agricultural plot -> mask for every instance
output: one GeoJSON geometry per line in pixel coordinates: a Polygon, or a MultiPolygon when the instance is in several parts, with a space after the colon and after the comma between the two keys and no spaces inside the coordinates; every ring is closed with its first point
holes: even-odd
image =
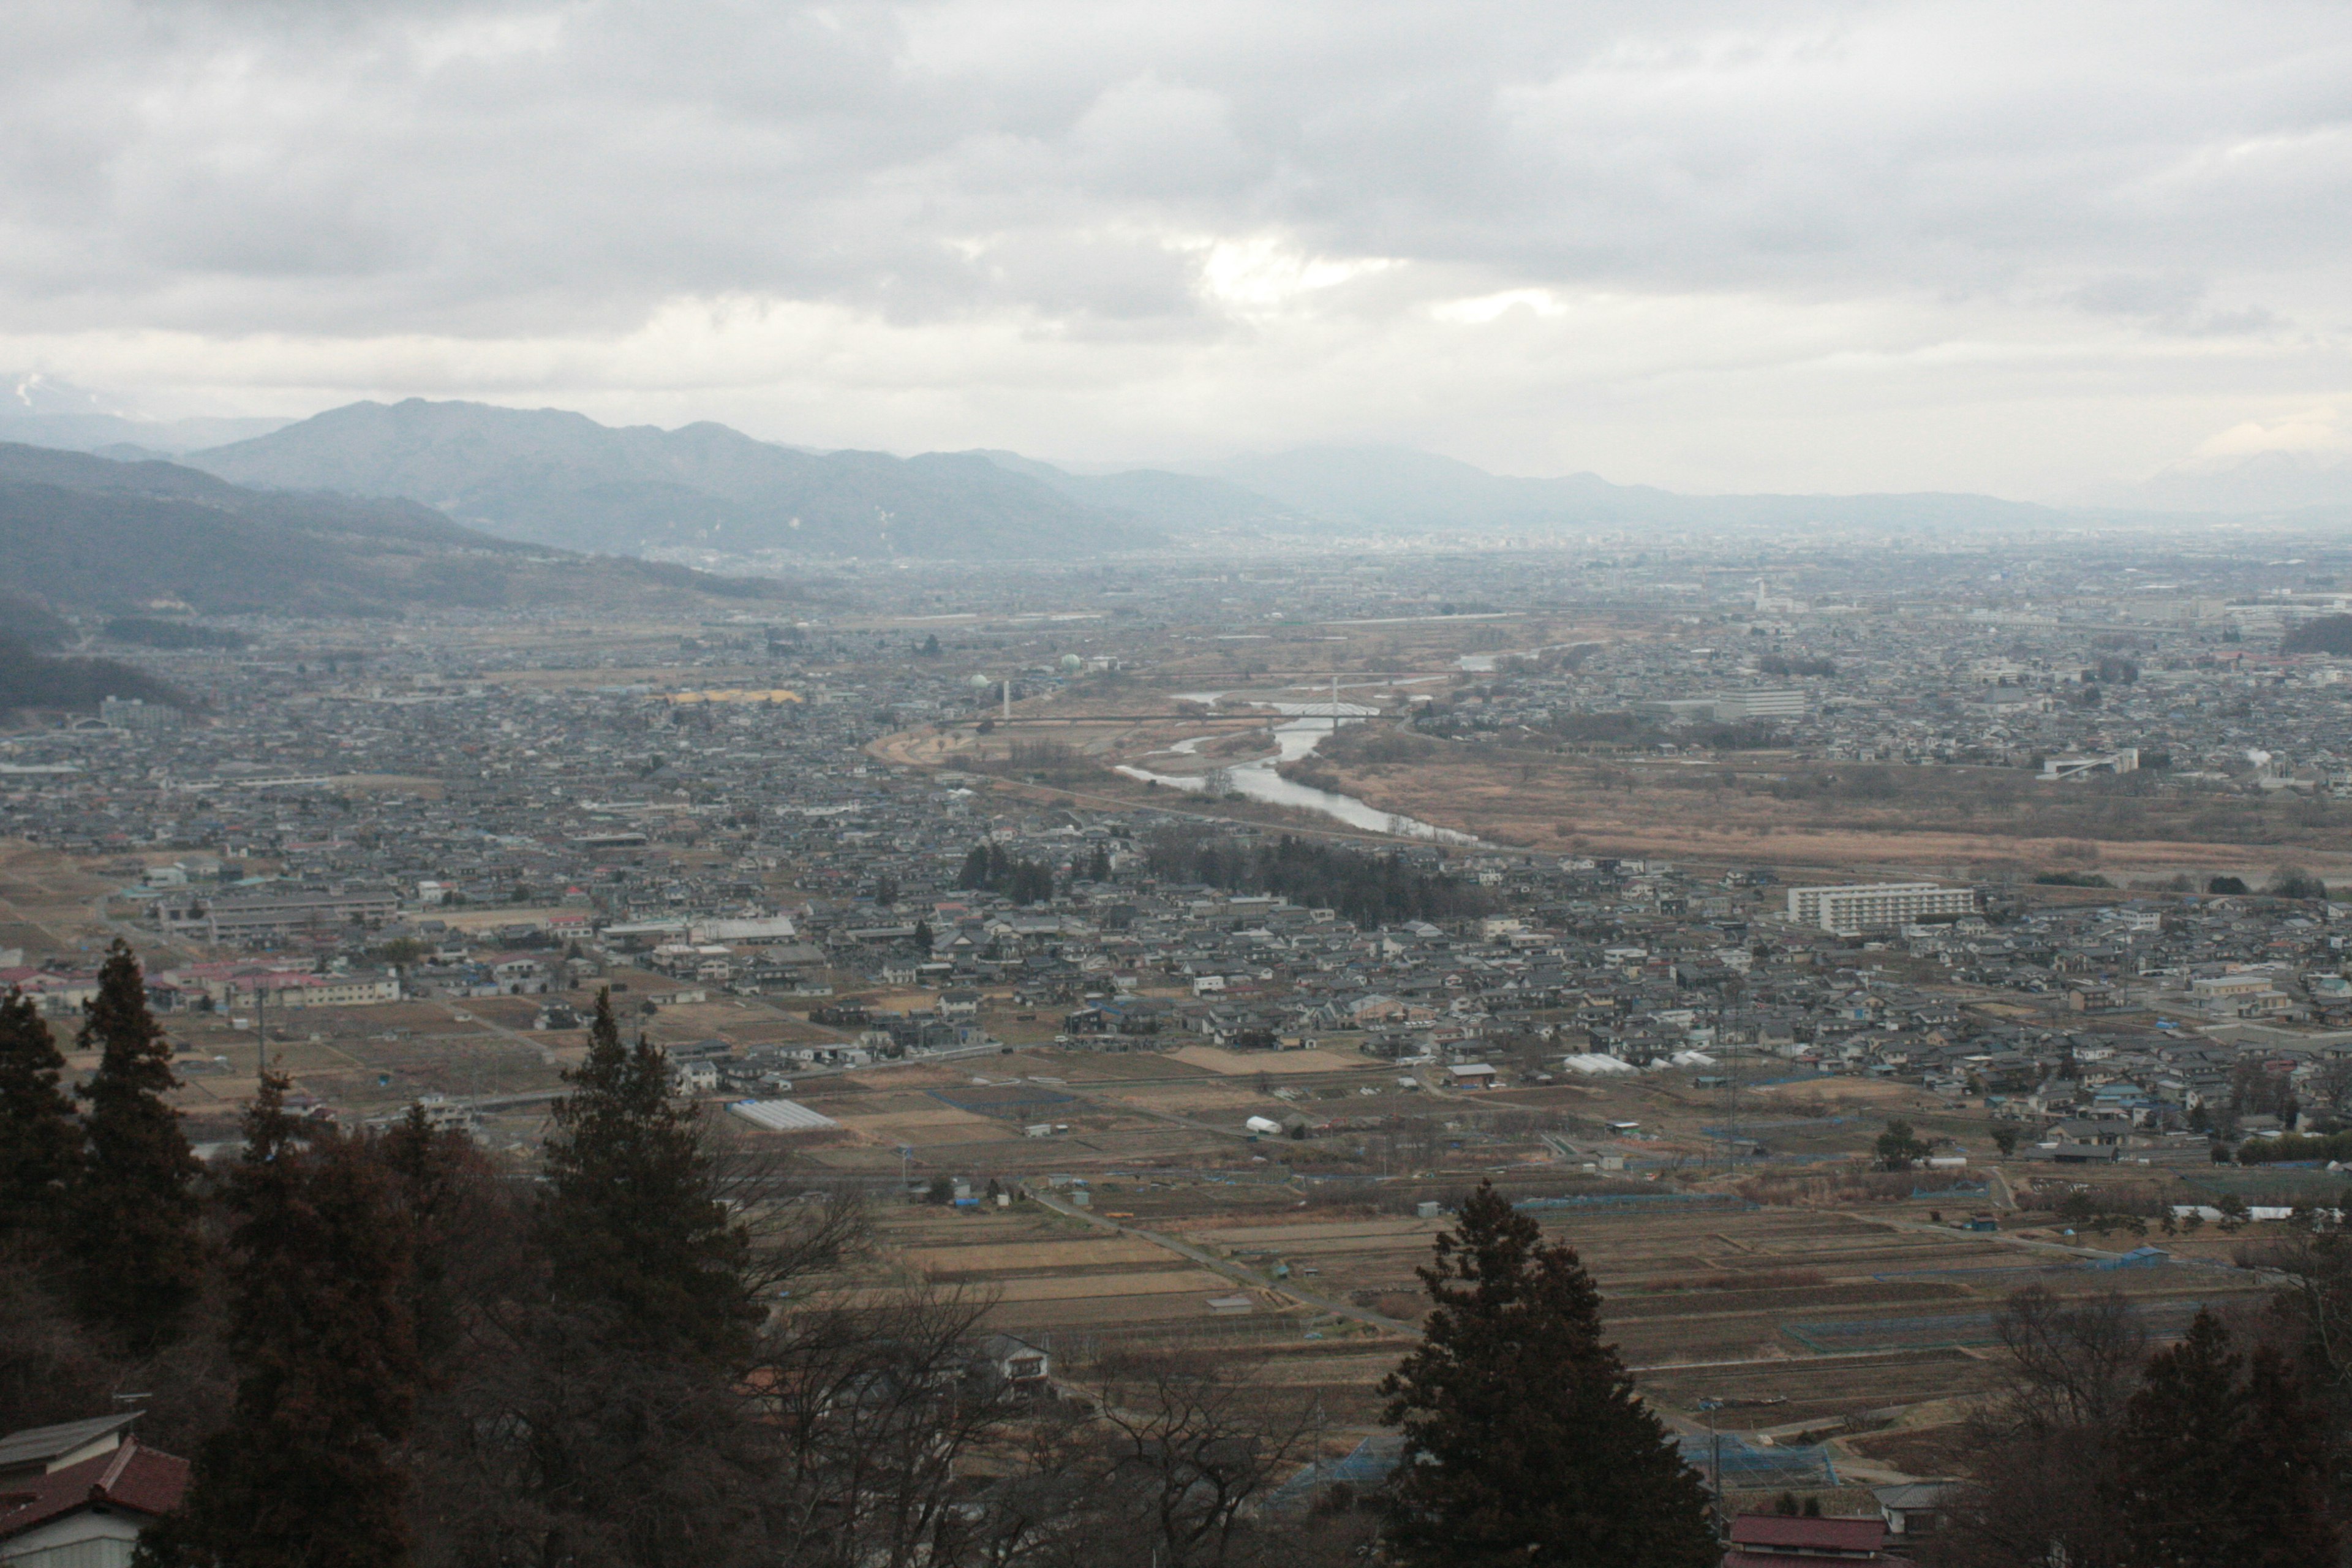
{"type": "MultiPolygon", "coordinates": [[[[1837,1417],[1950,1398],[1982,1388],[1992,1371],[1982,1349],[1994,1342],[1993,1315],[2009,1291],[2032,1282],[2068,1295],[2122,1289],[2158,1339],[2179,1332],[2199,1306],[2251,1288],[2251,1277],[2179,1264],[2111,1269],[2056,1249],[1832,1211],[1760,1208],[1733,1200],[1663,1195],[1532,1206],[1545,1229],[1575,1246],[1602,1289],[1606,1326],[1649,1394],[1664,1407],[1695,1415],[1702,1400],[1751,1401],[1759,1417],[1723,1416],[1726,1426],[1748,1426],[1837,1417]]],[[[1260,1217],[1213,1210],[1181,1226],[1186,1239],[1255,1269],[1282,1268],[1304,1286],[1410,1321],[1426,1308],[1412,1270],[1425,1260],[1442,1222],[1402,1217],[1260,1217]]]]}
{"type": "Polygon", "coordinates": [[[1034,1340],[1063,1356],[1081,1358],[1120,1345],[1176,1346],[1271,1338],[1298,1339],[1302,1324],[1297,1309],[1150,1243],[1060,1216],[1034,1205],[979,1213],[915,1205],[886,1214],[881,1226],[892,1259],[909,1280],[988,1302],[987,1325],[1034,1340]],[[1237,1296],[1248,1299],[1250,1310],[1226,1317],[1212,1310],[1211,1301],[1229,1302],[1237,1296]]]}

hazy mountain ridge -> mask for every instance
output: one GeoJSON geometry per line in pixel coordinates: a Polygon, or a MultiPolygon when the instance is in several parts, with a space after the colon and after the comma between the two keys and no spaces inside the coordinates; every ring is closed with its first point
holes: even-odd
{"type": "Polygon", "coordinates": [[[2184,465],[2168,468],[2140,483],[2101,498],[2119,506],[2164,512],[2272,512],[2352,509],[2352,457],[2336,454],[2273,451],[2249,455],[2234,462],[2184,465]]]}
{"type": "Polygon", "coordinates": [[[16,443],[80,451],[136,448],[130,456],[167,457],[189,450],[249,438],[284,425],[288,420],[266,417],[202,416],[171,419],[150,418],[125,412],[108,396],[34,371],[0,374],[0,443],[16,443]]]}
{"type": "Polygon", "coordinates": [[[1161,545],[1165,538],[1129,516],[1085,507],[1059,489],[972,455],[929,454],[907,459],[875,452],[812,453],[761,441],[707,421],[667,432],[652,426],[606,427],[580,414],[411,399],[396,405],[351,404],[258,438],[191,455],[190,464],[241,484],[410,498],[495,532],[568,548],[634,552],[653,548],[698,547],[740,554],[782,550],[816,556],[956,558],[1062,556],[1161,545]]]}
{"type": "Polygon", "coordinates": [[[1254,529],[1265,531],[1291,532],[1314,527],[1317,520],[1308,513],[1224,479],[1158,468],[1137,468],[1105,474],[1081,474],[1009,451],[985,449],[964,455],[982,458],[1010,471],[1034,478],[1084,503],[1132,515],[1152,524],[1173,530],[1254,529]]]}
{"type": "Polygon", "coordinates": [[[789,597],[782,584],[721,579],[637,561],[550,560],[530,546],[475,532],[413,501],[247,490],[195,470],[163,462],[128,463],[54,449],[0,444],[0,585],[68,609],[111,612],[173,600],[206,614],[388,615],[410,605],[495,607],[526,595],[556,600],[624,590],[680,589],[724,596],[789,597]]]}
{"type": "Polygon", "coordinates": [[[1502,477],[1453,458],[1394,447],[1323,447],[1230,459],[1206,472],[1312,515],[1388,533],[1440,531],[1504,531],[1649,522],[1681,526],[1775,527],[1822,522],[1896,527],[2017,525],[2056,521],[2062,515],[2053,509],[1977,495],[1931,492],[1843,495],[1685,495],[1652,487],[1618,485],[1590,473],[1551,478],[1502,477]]]}

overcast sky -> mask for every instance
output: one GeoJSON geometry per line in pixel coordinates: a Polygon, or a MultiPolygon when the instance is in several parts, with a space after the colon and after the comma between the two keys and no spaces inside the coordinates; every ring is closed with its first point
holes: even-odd
{"type": "Polygon", "coordinates": [[[78,0],[0,9],[0,363],[114,391],[152,414],[306,413],[358,396],[466,396],[670,425],[710,417],[788,442],[911,450],[997,445],[1063,459],[1195,459],[1310,442],[1403,441],[1519,474],[1582,471],[1687,489],[1948,488],[2048,499],[2263,448],[2342,453],[2352,424],[2352,8],[2336,3],[1823,5],[1330,0],[953,0],[937,5],[596,4],[78,0]]]}

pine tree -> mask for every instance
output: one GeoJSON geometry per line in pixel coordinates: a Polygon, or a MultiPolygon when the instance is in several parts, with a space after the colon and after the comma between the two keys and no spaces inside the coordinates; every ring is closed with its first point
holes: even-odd
{"type": "Polygon", "coordinates": [[[717,1354],[739,1344],[758,1316],[744,1282],[749,1236],[728,1221],[695,1106],[673,1100],[667,1056],[641,1036],[634,1047],[622,1044],[607,990],[599,993],[586,1059],[565,1078],[572,1091],[553,1108],[554,1131],[545,1143],[547,1187],[540,1222],[557,1297],[612,1312],[626,1341],[642,1350],[717,1354]]]}
{"type": "Polygon", "coordinates": [[[101,1052],[99,1068],[81,1095],[88,1100],[87,1156],[69,1209],[72,1223],[67,1237],[76,1311],[86,1322],[117,1332],[136,1351],[147,1351],[177,1337],[186,1310],[200,1290],[205,1251],[198,1199],[191,1185],[199,1169],[173,1110],[162,1097],[179,1086],[169,1061],[170,1048],[148,1007],[140,964],[126,942],[117,939],[101,968],[98,994],[89,1005],[79,1046],[101,1052]]]}
{"type": "Polygon", "coordinates": [[[1572,1248],[1542,1241],[1539,1226],[1484,1183],[1465,1205],[1454,1233],[1439,1237],[1432,1264],[1417,1271],[1433,1301],[1422,1342],[1380,1388],[1389,1403],[1382,1420],[1403,1430],[1406,1455],[1391,1479],[1388,1507],[1397,1560],[1415,1568],[1711,1568],[1718,1556],[1702,1482],[1641,1402],[1615,1350],[1601,1340],[1599,1295],[1572,1248]]]}
{"type": "Polygon", "coordinates": [[[413,1256],[406,1297],[420,1352],[431,1361],[455,1351],[461,1331],[459,1293],[452,1279],[452,1256],[457,1251],[467,1219],[485,1217],[471,1212],[486,1168],[469,1136],[455,1127],[434,1130],[420,1105],[415,1106],[384,1137],[380,1154],[394,1184],[411,1237],[413,1256]]]}
{"type": "Polygon", "coordinates": [[[184,1506],[142,1541],[141,1568],[397,1568],[410,1557],[404,1509],[408,1479],[398,1451],[409,1430],[422,1371],[408,1306],[410,1237],[392,1175],[370,1143],[328,1131],[308,1149],[283,1105],[284,1078],[269,1074],[246,1120],[246,1151],[227,1183],[226,1204],[237,1221],[229,1244],[236,1265],[227,1344],[244,1372],[227,1425],[201,1447],[184,1506]]]}
{"type": "Polygon", "coordinates": [[[2238,1548],[2254,1531],[2233,1518],[2238,1505],[2231,1489],[2235,1447],[2244,1424],[2236,1385],[2243,1360],[2231,1352],[2228,1331],[2211,1313],[2200,1310],[2183,1341],[2150,1359],[2140,1387],[2129,1401],[2116,1438],[2117,1473],[2109,1484],[2124,1539],[2119,1542],[2123,1560],[2139,1568],[2194,1568],[2238,1558],[2238,1548]]]}
{"type": "Polygon", "coordinates": [[[2337,1535],[2326,1509],[2326,1431],[2321,1415],[2296,1389],[2280,1355],[2267,1346],[2257,1350],[2250,1377],[2240,1379],[2246,1359],[2231,1352],[2229,1331],[2210,1311],[2200,1310],[2182,1342],[2151,1358],[2116,1434],[2116,1473],[2106,1488],[2120,1523],[2119,1559],[2136,1568],[2203,1568],[2217,1562],[2272,1568],[2327,1568],[2337,1561],[2337,1535]]]}
{"type": "Polygon", "coordinates": [[[61,1209],[80,1168],[83,1135],[68,1095],[59,1086],[65,1062],[36,1005],[13,986],[0,1002],[0,1240],[53,1232],[60,1228],[61,1209]]]}
{"type": "Polygon", "coordinates": [[[2235,1491],[2243,1511],[2260,1516],[2268,1526],[2254,1535],[2240,1563],[2242,1568],[2331,1568],[2338,1563],[2343,1536],[2329,1510],[2328,1479],[2332,1442],[2326,1417],[2318,1402],[2306,1394],[2287,1361],[2273,1346],[2263,1345],[2252,1352],[2245,1395],[2246,1430],[2236,1448],[2239,1475],[2235,1491]]]}

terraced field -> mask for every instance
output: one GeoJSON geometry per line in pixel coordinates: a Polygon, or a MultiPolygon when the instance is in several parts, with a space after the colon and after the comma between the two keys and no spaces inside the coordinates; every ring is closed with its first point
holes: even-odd
{"type": "MultiPolygon", "coordinates": [[[[1938,1410],[1987,1386],[1995,1373],[1993,1315],[2009,1291],[2032,1282],[2068,1295],[2122,1289],[2159,1337],[2179,1331],[2198,1306],[2254,1288],[2249,1275],[2190,1263],[2110,1268],[2069,1250],[1937,1226],[1897,1205],[1885,1215],[1756,1206],[1725,1195],[1662,1194],[1532,1206],[1546,1230],[1576,1247],[1601,1288],[1606,1323],[1653,1404],[1691,1431],[1709,1418],[1727,1429],[1819,1436],[1878,1426],[1901,1408],[1938,1410]]],[[[1123,1346],[1195,1346],[1242,1358],[1251,1377],[1317,1393],[1336,1425],[1374,1421],[1378,1384],[1410,1344],[1410,1335],[1339,1318],[1315,1302],[1348,1304],[1412,1322],[1426,1306],[1414,1276],[1444,1220],[1308,1209],[1281,1185],[1166,1177],[1097,1192],[1092,1221],[1028,1205],[977,1215],[918,1206],[892,1213],[885,1226],[894,1258],[911,1278],[990,1295],[992,1321],[1079,1361],[1123,1346]],[[1208,1263],[1179,1254],[1176,1244],[1197,1248],[1208,1263]]]]}

